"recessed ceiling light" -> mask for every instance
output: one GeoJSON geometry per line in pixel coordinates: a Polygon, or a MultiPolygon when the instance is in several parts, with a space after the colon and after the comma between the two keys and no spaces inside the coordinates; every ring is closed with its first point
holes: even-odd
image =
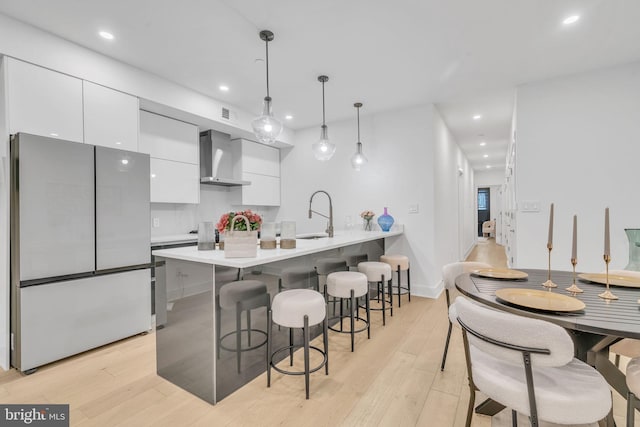
{"type": "Polygon", "coordinates": [[[485,143],[484,141],[480,143],[480,146],[486,146],[486,141],[485,143]]]}
{"type": "Polygon", "coordinates": [[[489,169],[491,168],[491,165],[486,165],[486,168],[489,169]]]}
{"type": "Polygon", "coordinates": [[[56,137],[59,136],[57,133],[50,133],[50,136],[56,137]]]}
{"type": "Polygon", "coordinates": [[[478,120],[482,118],[482,115],[478,114],[474,115],[473,118],[474,120],[478,120]]]}
{"type": "Polygon", "coordinates": [[[229,87],[225,85],[220,85],[219,88],[219,90],[225,92],[229,91],[229,87]]]}
{"type": "Polygon", "coordinates": [[[116,145],[120,145],[123,143],[119,141],[116,141],[115,143],[116,145]]]}
{"type": "Polygon", "coordinates": [[[285,118],[287,120],[292,120],[293,118],[293,116],[291,115],[286,115],[285,118]]]}
{"type": "Polygon", "coordinates": [[[484,154],[483,156],[484,158],[488,158],[489,157],[488,154],[484,154]]]}
{"type": "Polygon", "coordinates": [[[563,22],[564,25],[568,25],[572,24],[576,22],[580,19],[580,16],[578,15],[573,15],[564,19],[563,22]]]}
{"type": "Polygon", "coordinates": [[[121,162],[123,165],[127,165],[129,162],[129,160],[127,159],[122,159],[121,162]]]}
{"type": "Polygon", "coordinates": [[[105,31],[99,31],[99,35],[103,38],[108,40],[112,40],[114,39],[114,35],[112,33],[105,31]]]}
{"type": "Polygon", "coordinates": [[[151,178],[155,178],[156,176],[156,174],[152,173],[151,176],[151,178]]]}

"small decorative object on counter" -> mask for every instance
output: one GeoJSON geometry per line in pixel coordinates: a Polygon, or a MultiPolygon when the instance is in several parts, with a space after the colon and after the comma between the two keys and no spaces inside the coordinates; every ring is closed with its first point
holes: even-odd
{"type": "Polygon", "coordinates": [[[629,241],[629,261],[624,269],[629,270],[640,271],[640,229],[625,229],[625,232],[629,241]]]}
{"type": "Polygon", "coordinates": [[[235,212],[230,212],[222,215],[216,226],[220,234],[221,243],[220,248],[225,250],[225,257],[229,258],[238,257],[253,257],[257,256],[257,233],[262,223],[262,218],[257,214],[249,210],[235,212]],[[222,241],[224,234],[224,243],[222,241]]]}
{"type": "Polygon", "coordinates": [[[363,227],[365,231],[371,231],[372,229],[372,221],[375,215],[374,211],[368,210],[364,210],[366,211],[361,212],[360,216],[362,217],[364,221],[363,223],[363,227]]]}
{"type": "Polygon", "coordinates": [[[292,249],[296,248],[296,225],[295,221],[282,221],[281,226],[281,230],[280,249],[292,249]]]}
{"type": "Polygon", "coordinates": [[[276,223],[272,222],[266,222],[262,224],[260,231],[260,249],[275,249],[277,245],[276,244],[276,223]]]}
{"type": "Polygon", "coordinates": [[[215,237],[214,226],[213,222],[201,222],[198,227],[198,241],[197,246],[198,250],[215,250],[215,237]]]}
{"type": "Polygon", "coordinates": [[[383,215],[379,216],[378,219],[378,223],[381,228],[383,232],[388,232],[394,223],[394,218],[390,215],[388,214],[387,207],[384,207],[384,211],[383,215]]]}

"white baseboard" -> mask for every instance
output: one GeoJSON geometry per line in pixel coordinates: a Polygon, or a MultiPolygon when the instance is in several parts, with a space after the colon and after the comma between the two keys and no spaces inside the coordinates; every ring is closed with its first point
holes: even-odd
{"type": "Polygon", "coordinates": [[[438,299],[444,288],[442,280],[435,287],[419,284],[411,284],[412,295],[434,299],[438,299]]]}

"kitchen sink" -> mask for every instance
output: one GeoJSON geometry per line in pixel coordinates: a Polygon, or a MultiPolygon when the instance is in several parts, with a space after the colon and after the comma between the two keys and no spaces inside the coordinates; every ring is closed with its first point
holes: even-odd
{"type": "Polygon", "coordinates": [[[327,233],[309,233],[307,234],[301,234],[296,236],[296,239],[309,240],[315,240],[329,237],[327,233]]]}

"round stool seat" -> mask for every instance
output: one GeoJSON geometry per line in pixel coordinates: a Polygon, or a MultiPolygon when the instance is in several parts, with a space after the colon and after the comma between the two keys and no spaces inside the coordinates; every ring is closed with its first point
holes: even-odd
{"type": "Polygon", "coordinates": [[[635,396],[640,396],[640,358],[634,358],[628,363],[626,373],[626,382],[629,389],[635,396]]]}
{"type": "Polygon", "coordinates": [[[220,284],[229,282],[234,281],[238,281],[239,277],[239,269],[231,267],[221,266],[216,265],[215,270],[215,276],[216,284],[220,284]]]}
{"type": "Polygon", "coordinates": [[[328,275],[327,280],[327,293],[332,296],[340,298],[351,298],[351,290],[353,290],[355,298],[365,295],[368,291],[367,276],[362,273],[345,271],[343,272],[335,272],[328,275]]]}
{"type": "Polygon", "coordinates": [[[241,280],[228,283],[220,288],[219,299],[220,307],[227,309],[232,309],[236,307],[236,303],[240,301],[246,301],[265,294],[267,293],[267,288],[265,283],[255,280],[241,280]]]}
{"type": "Polygon", "coordinates": [[[319,292],[309,289],[293,289],[278,293],[274,298],[272,304],[272,310],[273,322],[279,325],[290,328],[302,328],[304,325],[304,316],[308,315],[308,322],[309,326],[321,323],[326,318],[326,307],[324,298],[319,292]]]}
{"type": "Polygon", "coordinates": [[[347,269],[347,262],[340,258],[323,258],[317,260],[315,265],[317,273],[322,275],[326,275],[333,272],[347,269]]]}
{"type": "Polygon", "coordinates": [[[380,257],[380,262],[386,263],[390,265],[393,270],[397,270],[398,268],[403,271],[409,270],[409,259],[406,255],[392,254],[385,254],[380,257]]]}
{"type": "Polygon", "coordinates": [[[368,261],[366,262],[362,262],[358,264],[358,270],[362,273],[366,275],[369,282],[377,282],[381,281],[381,277],[384,275],[385,280],[391,280],[392,270],[389,264],[382,262],[378,262],[368,261]]]}

